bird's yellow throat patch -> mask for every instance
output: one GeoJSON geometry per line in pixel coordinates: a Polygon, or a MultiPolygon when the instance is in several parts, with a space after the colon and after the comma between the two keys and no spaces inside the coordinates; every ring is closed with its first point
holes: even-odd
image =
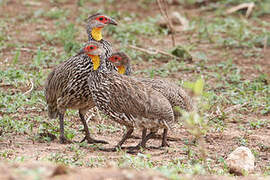
{"type": "Polygon", "coordinates": [[[120,66],[116,67],[118,68],[118,73],[122,74],[126,73],[124,72],[126,71],[124,66],[120,66]]]}
{"type": "Polygon", "coordinates": [[[93,28],[91,34],[94,40],[98,41],[102,40],[102,28],[93,28]]]}
{"type": "Polygon", "coordinates": [[[100,64],[100,57],[96,55],[87,55],[91,58],[93,65],[93,69],[96,70],[99,68],[100,64]]]}

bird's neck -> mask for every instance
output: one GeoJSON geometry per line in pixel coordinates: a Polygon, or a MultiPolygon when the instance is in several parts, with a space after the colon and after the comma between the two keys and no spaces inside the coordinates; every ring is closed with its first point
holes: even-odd
{"type": "Polygon", "coordinates": [[[89,28],[87,34],[88,32],[88,39],[91,40],[99,41],[102,40],[102,28],[99,28],[95,27],[93,28],[89,28]]]}
{"type": "Polygon", "coordinates": [[[120,74],[125,74],[126,69],[125,68],[122,64],[121,66],[119,66],[117,67],[119,75],[120,74]]]}
{"type": "Polygon", "coordinates": [[[117,70],[115,66],[109,61],[105,59],[105,56],[92,55],[88,54],[89,58],[90,57],[93,64],[93,68],[95,72],[100,72],[111,71],[115,71],[117,70]]]}
{"type": "Polygon", "coordinates": [[[129,75],[127,76],[131,75],[132,71],[130,64],[129,64],[126,66],[125,75],[129,75]]]}
{"type": "Polygon", "coordinates": [[[106,60],[106,63],[105,61],[107,69],[110,71],[118,71],[117,67],[112,63],[108,60],[106,60]]]}
{"type": "Polygon", "coordinates": [[[87,55],[90,57],[93,64],[93,69],[96,70],[100,67],[101,63],[100,61],[100,57],[97,55],[87,55]]]}

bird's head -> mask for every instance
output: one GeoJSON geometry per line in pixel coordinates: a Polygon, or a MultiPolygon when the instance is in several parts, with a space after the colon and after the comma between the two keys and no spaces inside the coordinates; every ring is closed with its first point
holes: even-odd
{"type": "Polygon", "coordinates": [[[99,41],[103,38],[102,37],[101,30],[106,26],[111,24],[112,25],[117,25],[117,22],[109,16],[99,13],[96,14],[92,15],[87,18],[86,23],[86,28],[88,35],[89,36],[93,38],[94,40],[99,41]]]}
{"type": "Polygon", "coordinates": [[[111,57],[108,60],[112,63],[113,63],[115,67],[117,67],[119,73],[121,74],[130,75],[131,71],[130,73],[130,59],[127,54],[126,54],[123,52],[116,52],[114,53],[113,53],[111,57]]]}
{"type": "Polygon", "coordinates": [[[81,51],[86,54],[90,57],[93,64],[93,69],[96,70],[99,68],[101,62],[100,61],[100,57],[105,55],[105,51],[101,43],[91,40],[86,43],[81,51]]]}

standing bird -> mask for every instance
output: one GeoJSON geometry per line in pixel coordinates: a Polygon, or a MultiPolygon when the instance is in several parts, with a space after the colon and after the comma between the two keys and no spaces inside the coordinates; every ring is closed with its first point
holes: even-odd
{"type": "MultiPolygon", "coordinates": [[[[167,98],[173,108],[174,114],[174,118],[177,119],[182,115],[176,107],[180,107],[179,108],[187,111],[191,111],[193,108],[193,104],[191,99],[189,95],[179,86],[174,83],[160,79],[141,78],[137,78],[135,79],[161,93],[163,96],[167,98]]],[[[109,59],[109,61],[113,63],[118,70],[119,74],[129,75],[131,74],[130,59],[124,52],[116,52],[112,54],[112,55],[109,59]]],[[[163,136],[168,134],[166,128],[163,133],[163,136]]]]}
{"type": "MultiPolygon", "coordinates": [[[[136,127],[150,129],[151,132],[147,135],[145,131],[141,141],[137,147],[145,147],[146,142],[155,135],[156,132],[161,128],[169,129],[174,122],[173,110],[169,102],[161,93],[130,77],[122,75],[107,68],[104,58],[104,50],[101,44],[93,41],[91,45],[84,48],[84,52],[88,55],[97,69],[91,72],[88,80],[88,84],[94,101],[99,110],[103,111],[107,115],[117,122],[127,127],[128,131],[136,126],[136,127]],[[98,61],[93,61],[93,59],[101,59],[98,61]]],[[[118,144],[118,145],[125,141],[127,134],[125,134],[122,139],[118,144]]],[[[165,137],[162,141],[162,145],[167,143],[167,138],[165,137]]]]}
{"type": "MultiPolygon", "coordinates": [[[[190,96],[179,86],[172,82],[161,79],[140,78],[136,78],[136,80],[140,80],[139,81],[151,86],[152,88],[161,93],[169,100],[173,108],[174,107],[178,106],[182,109],[187,111],[191,111],[193,108],[193,104],[190,96]]],[[[123,52],[114,52],[110,58],[108,60],[113,63],[116,68],[117,68],[119,73],[122,74],[127,75],[131,75],[131,68],[130,61],[131,61],[128,55],[123,52]]],[[[175,117],[176,118],[177,118],[181,115],[178,111],[174,111],[175,117]]]]}
{"type": "MultiPolygon", "coordinates": [[[[96,68],[86,55],[81,52],[76,55],[63,62],[54,68],[52,72],[48,76],[45,86],[45,93],[46,99],[48,106],[48,112],[49,118],[55,118],[59,117],[60,131],[60,143],[65,143],[69,142],[66,138],[64,134],[64,116],[66,109],[78,109],[81,122],[83,123],[85,134],[85,138],[81,141],[87,140],[88,143],[108,143],[101,140],[96,140],[90,137],[89,130],[85,119],[85,115],[87,111],[95,106],[88,88],[87,81],[91,71],[96,68]]],[[[116,21],[109,17],[105,15],[99,14],[94,14],[96,15],[89,16],[87,20],[87,25],[86,27],[89,39],[92,39],[100,42],[105,50],[105,56],[111,56],[112,50],[110,43],[102,39],[101,31],[103,27],[110,24],[117,25],[116,21]]]]}
{"type": "Polygon", "coordinates": [[[85,136],[84,140],[86,140],[90,143],[101,143],[104,141],[99,141],[92,138],[90,136],[89,130],[85,120],[84,116],[89,109],[95,106],[93,101],[87,84],[87,80],[89,76],[91,71],[95,68],[92,63],[85,54],[80,52],[76,55],[72,57],[55,67],[48,77],[45,87],[45,95],[48,106],[48,114],[49,118],[53,119],[59,117],[60,129],[60,143],[69,143],[64,134],[64,115],[67,109],[78,109],[79,113],[80,119],[84,126],[85,136]]]}

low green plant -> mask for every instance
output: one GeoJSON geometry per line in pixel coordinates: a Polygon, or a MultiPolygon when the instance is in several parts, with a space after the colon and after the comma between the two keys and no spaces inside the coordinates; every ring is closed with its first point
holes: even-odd
{"type": "Polygon", "coordinates": [[[204,80],[201,78],[196,81],[197,82],[191,83],[190,82],[183,84],[187,87],[191,88],[194,94],[193,101],[193,110],[190,112],[182,111],[182,115],[183,115],[181,119],[184,121],[184,125],[187,129],[195,138],[198,142],[200,154],[200,158],[205,162],[207,157],[207,152],[206,150],[204,137],[207,133],[208,129],[209,129],[207,120],[203,113],[207,110],[208,110],[208,106],[207,102],[203,97],[204,80]]]}
{"type": "Polygon", "coordinates": [[[44,16],[49,18],[52,19],[57,19],[64,18],[69,15],[69,11],[63,10],[65,9],[61,9],[54,7],[56,8],[51,8],[49,11],[45,12],[44,11],[44,16]]]}

